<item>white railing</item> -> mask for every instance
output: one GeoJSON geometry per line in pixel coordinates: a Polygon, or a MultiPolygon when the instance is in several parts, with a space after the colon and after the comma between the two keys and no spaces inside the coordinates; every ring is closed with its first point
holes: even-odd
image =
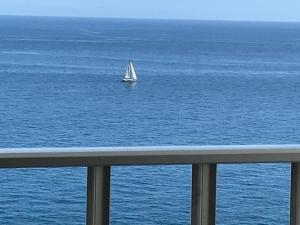
{"type": "Polygon", "coordinates": [[[76,166],[84,166],[88,168],[87,185],[87,206],[86,225],[109,225],[110,194],[110,170],[111,166],[134,165],[192,164],[192,176],[191,225],[215,225],[216,185],[217,164],[232,163],[278,163],[287,162],[291,163],[290,225],[300,225],[300,145],[227,145],[225,146],[174,146],[152,147],[118,147],[72,148],[22,148],[16,149],[10,148],[4,149],[0,149],[0,168],[7,168],[30,167],[53,167],[76,166]]]}

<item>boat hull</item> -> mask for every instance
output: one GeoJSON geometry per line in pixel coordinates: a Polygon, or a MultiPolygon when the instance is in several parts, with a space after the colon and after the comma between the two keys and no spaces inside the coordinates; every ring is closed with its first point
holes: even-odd
{"type": "Polygon", "coordinates": [[[132,83],[138,81],[135,79],[123,79],[122,82],[131,82],[132,83]]]}

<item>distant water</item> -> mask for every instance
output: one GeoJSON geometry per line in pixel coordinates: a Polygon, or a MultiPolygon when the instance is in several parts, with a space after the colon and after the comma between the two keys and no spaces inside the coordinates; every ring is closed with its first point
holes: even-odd
{"type": "MultiPolygon", "coordinates": [[[[300,143],[300,23],[256,23],[134,20],[0,17],[0,147],[96,146],[246,144],[267,144],[300,143]],[[129,85],[119,82],[123,75],[128,59],[133,59],[139,79],[135,85],[129,85]]],[[[73,225],[84,224],[85,214],[86,169],[82,168],[50,169],[0,169],[0,224],[10,225],[19,224],[25,225],[56,224],[73,225]]],[[[190,166],[159,166],[139,167],[114,167],[112,171],[112,198],[111,225],[176,225],[189,224],[190,196],[190,166]]],[[[219,165],[218,170],[217,225],[237,225],[288,224],[289,190],[289,164],[246,164],[240,165],[219,165]]]]}

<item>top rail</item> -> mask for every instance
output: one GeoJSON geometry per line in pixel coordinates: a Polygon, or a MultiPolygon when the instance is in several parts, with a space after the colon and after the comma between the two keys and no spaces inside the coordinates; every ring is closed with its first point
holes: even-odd
{"type": "Polygon", "coordinates": [[[115,147],[91,147],[69,148],[8,148],[0,149],[0,167],[5,168],[28,167],[52,167],[75,166],[96,166],[107,165],[111,166],[118,165],[145,165],[168,164],[186,164],[209,163],[261,163],[284,162],[300,162],[300,145],[218,145],[214,146],[167,146],[115,147]]]}

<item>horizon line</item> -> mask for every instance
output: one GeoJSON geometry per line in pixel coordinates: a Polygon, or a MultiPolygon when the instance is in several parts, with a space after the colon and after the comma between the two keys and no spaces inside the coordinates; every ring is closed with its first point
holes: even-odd
{"type": "Polygon", "coordinates": [[[279,21],[275,20],[254,20],[256,19],[250,20],[245,20],[225,19],[202,19],[182,18],[152,18],[144,17],[146,18],[130,17],[111,17],[91,16],[80,16],[60,15],[37,15],[21,14],[15,15],[17,14],[0,14],[0,17],[34,17],[55,18],[65,18],[92,19],[118,19],[123,20],[121,19],[128,20],[146,20],[167,21],[193,21],[198,22],[196,21],[202,22],[200,21],[207,22],[235,22],[264,23],[300,23],[300,21],[286,20],[279,21]]]}

